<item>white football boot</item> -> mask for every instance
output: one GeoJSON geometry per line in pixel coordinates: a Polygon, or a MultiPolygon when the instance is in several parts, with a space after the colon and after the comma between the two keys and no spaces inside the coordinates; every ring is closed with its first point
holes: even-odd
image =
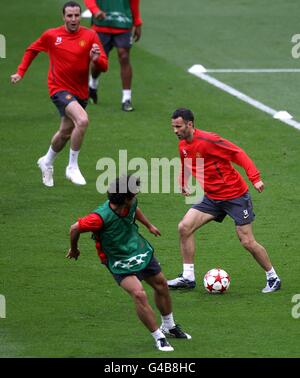
{"type": "Polygon", "coordinates": [[[53,174],[54,171],[53,166],[47,166],[45,163],[45,158],[44,156],[40,158],[39,159],[37,162],[38,165],[41,170],[42,174],[42,181],[45,186],[50,187],[54,187],[53,174]]]}
{"type": "Polygon", "coordinates": [[[160,329],[165,336],[170,337],[184,339],[190,339],[193,337],[182,330],[180,325],[176,324],[173,328],[167,328],[162,325],[161,324],[160,329]]]}
{"type": "Polygon", "coordinates": [[[276,291],[280,289],[281,287],[281,279],[280,281],[279,277],[274,277],[276,278],[271,278],[267,280],[267,284],[265,288],[263,289],[262,290],[263,293],[267,293],[276,291]]]}
{"type": "Polygon", "coordinates": [[[161,351],[168,352],[174,351],[174,349],[169,343],[166,338],[162,337],[164,338],[157,339],[155,344],[157,349],[161,351]]]}
{"type": "Polygon", "coordinates": [[[66,178],[70,180],[72,182],[77,185],[86,185],[86,181],[82,175],[78,167],[74,168],[69,166],[67,166],[66,171],[66,178]]]}

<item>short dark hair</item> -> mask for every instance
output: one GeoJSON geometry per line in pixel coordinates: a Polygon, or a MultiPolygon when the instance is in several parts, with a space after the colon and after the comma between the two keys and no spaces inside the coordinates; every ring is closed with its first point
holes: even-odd
{"type": "Polygon", "coordinates": [[[194,116],[193,112],[189,109],[185,108],[179,108],[175,110],[172,115],[172,119],[175,119],[181,117],[185,121],[192,121],[194,124],[194,116]]]}
{"type": "Polygon", "coordinates": [[[65,14],[65,9],[68,7],[79,7],[80,9],[80,13],[82,10],[81,5],[74,1],[69,1],[65,3],[62,10],[63,14],[65,14]]]}
{"type": "Polygon", "coordinates": [[[127,199],[130,200],[139,192],[140,183],[140,179],[132,175],[128,176],[124,175],[119,177],[114,181],[110,184],[107,194],[110,202],[116,205],[123,205],[127,199]]]}

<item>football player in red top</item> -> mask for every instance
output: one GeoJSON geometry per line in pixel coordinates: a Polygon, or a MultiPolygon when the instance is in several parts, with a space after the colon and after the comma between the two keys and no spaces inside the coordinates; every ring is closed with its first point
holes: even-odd
{"type": "Polygon", "coordinates": [[[266,271],[267,285],[261,292],[268,293],[280,289],[281,282],[272,265],[265,248],[256,241],[252,229],[252,225],[255,215],[253,211],[252,203],[247,184],[241,175],[230,163],[234,163],[244,168],[248,178],[256,190],[260,193],[264,190],[264,184],[260,177],[260,173],[248,155],[239,147],[227,140],[214,133],[200,130],[194,128],[194,116],[190,109],[180,108],[172,114],[172,127],[179,140],[179,149],[182,165],[182,171],[180,177],[180,183],[183,195],[190,195],[187,185],[188,176],[192,174],[199,182],[205,193],[202,201],[192,206],[185,215],[179,224],[180,246],[183,259],[183,273],[176,278],[168,281],[168,286],[175,289],[182,288],[194,288],[196,284],[194,270],[194,259],[195,251],[194,232],[205,224],[213,220],[221,223],[227,214],[234,220],[238,237],[243,247],[250,252],[257,262],[266,271]],[[197,158],[203,158],[203,167],[198,167],[197,158]]]}
{"type": "Polygon", "coordinates": [[[107,57],[95,31],[80,26],[81,8],[79,4],[73,1],[68,1],[63,7],[63,15],[64,25],[56,28],[46,30],[40,37],[27,48],[15,74],[11,75],[11,81],[14,85],[21,80],[33,60],[41,52],[47,52],[50,62],[48,76],[48,83],[49,95],[59,111],[61,118],[60,128],[53,137],[47,154],[38,160],[38,165],[42,172],[42,178],[44,185],[50,187],[54,186],[53,177],[53,163],[56,156],[64,147],[70,138],[70,148],[69,163],[66,169],[66,177],[76,185],[85,185],[86,182],[78,167],[78,155],[88,123],[88,116],[85,110],[88,97],[88,76],[90,63],[102,71],[106,71],[108,67],[107,57]]]}

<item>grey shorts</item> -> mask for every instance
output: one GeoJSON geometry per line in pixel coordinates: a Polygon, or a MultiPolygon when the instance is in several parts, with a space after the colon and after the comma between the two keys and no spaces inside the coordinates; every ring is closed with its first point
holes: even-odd
{"type": "Polygon", "coordinates": [[[253,223],[255,216],[253,209],[250,193],[246,192],[243,196],[234,199],[228,200],[214,200],[204,196],[203,201],[191,207],[199,211],[213,215],[215,218],[214,220],[221,223],[227,214],[234,220],[236,225],[243,225],[253,223]]]}
{"type": "Polygon", "coordinates": [[[130,31],[128,32],[118,34],[110,33],[105,33],[99,32],[97,33],[100,40],[102,44],[106,54],[108,56],[113,47],[130,49],[132,46],[132,34],[130,31]]]}
{"type": "Polygon", "coordinates": [[[58,91],[52,96],[51,97],[52,102],[54,103],[58,110],[61,116],[61,117],[65,116],[65,109],[68,104],[73,101],[76,101],[85,109],[88,103],[88,99],[80,99],[76,96],[67,91],[58,91]]]}
{"type": "Polygon", "coordinates": [[[124,278],[134,275],[141,281],[146,278],[152,276],[156,275],[161,272],[161,268],[158,261],[157,260],[153,255],[149,263],[143,270],[126,274],[115,274],[111,272],[114,278],[119,285],[124,278]]]}

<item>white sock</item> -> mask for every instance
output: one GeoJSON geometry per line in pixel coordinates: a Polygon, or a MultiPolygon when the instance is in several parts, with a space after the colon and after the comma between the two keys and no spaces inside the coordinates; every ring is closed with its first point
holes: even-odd
{"type": "Polygon", "coordinates": [[[44,161],[46,166],[52,166],[54,161],[57,154],[58,153],[54,151],[51,146],[50,146],[46,155],[45,156],[45,161],[44,161]]]}
{"type": "Polygon", "coordinates": [[[273,267],[268,271],[266,271],[266,273],[267,281],[269,279],[278,277],[273,267]]]}
{"type": "Polygon", "coordinates": [[[195,279],[194,268],[194,264],[183,264],[183,278],[187,279],[191,281],[194,281],[195,279]]]}
{"type": "Polygon", "coordinates": [[[165,338],[165,336],[159,328],[157,330],[151,333],[151,334],[155,340],[156,341],[162,338],[165,338]]]}
{"type": "Polygon", "coordinates": [[[123,96],[122,97],[122,103],[123,103],[128,100],[131,100],[131,91],[130,89],[126,89],[125,91],[125,88],[122,92],[123,96]]]}
{"type": "Polygon", "coordinates": [[[69,157],[69,162],[68,166],[71,168],[78,168],[78,156],[80,151],[75,151],[70,148],[69,157]]]}
{"type": "Polygon", "coordinates": [[[162,325],[164,328],[171,329],[175,327],[175,321],[174,323],[173,313],[171,312],[170,314],[163,316],[161,314],[162,324],[162,325]]]}
{"type": "Polygon", "coordinates": [[[90,74],[89,81],[89,87],[93,89],[97,89],[98,87],[98,82],[99,82],[98,78],[94,79],[90,74]]]}

